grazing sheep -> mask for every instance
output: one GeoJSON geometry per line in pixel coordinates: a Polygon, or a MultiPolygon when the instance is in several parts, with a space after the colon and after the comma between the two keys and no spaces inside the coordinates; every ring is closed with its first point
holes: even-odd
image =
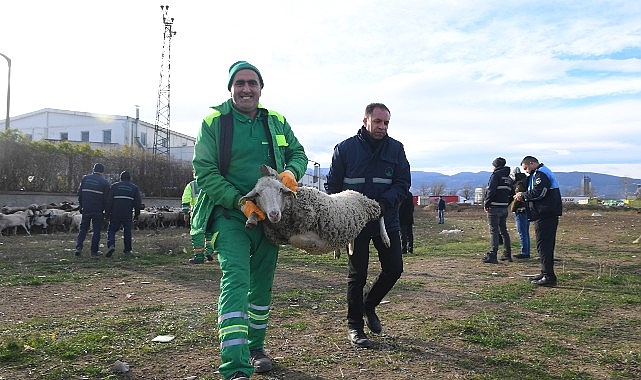
{"type": "Polygon", "coordinates": [[[0,233],[5,229],[9,228],[13,228],[13,234],[15,235],[17,232],[17,227],[22,227],[29,236],[30,232],[27,226],[28,226],[29,214],[25,211],[18,211],[14,213],[6,215],[0,213],[0,233]]]}
{"type": "Polygon", "coordinates": [[[145,210],[143,209],[138,217],[134,219],[134,224],[138,230],[146,228],[151,228],[158,229],[159,223],[158,212],[145,210]]]}
{"type": "Polygon", "coordinates": [[[79,211],[65,211],[61,209],[48,209],[47,214],[49,219],[48,220],[49,229],[53,232],[64,231],[70,231],[74,215],[81,215],[79,211]]]}
{"type": "Polygon", "coordinates": [[[28,221],[29,229],[33,231],[36,226],[40,227],[43,233],[47,233],[48,227],[48,216],[44,214],[39,210],[32,211],[31,208],[28,212],[28,221]]]}
{"type": "Polygon", "coordinates": [[[71,221],[69,225],[68,232],[79,231],[80,226],[82,219],[82,214],[78,213],[71,216],[71,221]]]}
{"type": "MultiPolygon", "coordinates": [[[[256,185],[243,199],[254,201],[267,217],[264,223],[265,234],[275,245],[289,244],[312,254],[326,253],[350,245],[367,223],[380,218],[381,236],[386,245],[390,244],[384,225],[384,220],[380,216],[381,210],[377,202],[355,191],[348,190],[335,194],[329,195],[311,187],[299,187],[296,194],[282,184],[276,171],[264,165],[261,168],[262,177],[258,180],[256,185]]],[[[251,215],[246,222],[246,228],[253,228],[257,223],[256,215],[251,215]]]]}

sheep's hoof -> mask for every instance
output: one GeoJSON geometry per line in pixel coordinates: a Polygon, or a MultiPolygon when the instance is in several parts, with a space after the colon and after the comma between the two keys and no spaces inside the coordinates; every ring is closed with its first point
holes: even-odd
{"type": "Polygon", "coordinates": [[[247,229],[251,229],[255,228],[257,224],[255,223],[253,223],[248,220],[245,225],[245,226],[247,229]]]}

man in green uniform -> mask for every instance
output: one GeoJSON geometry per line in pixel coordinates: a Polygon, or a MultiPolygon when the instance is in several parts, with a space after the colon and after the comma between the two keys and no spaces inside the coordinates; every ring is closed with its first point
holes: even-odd
{"type": "MultiPolygon", "coordinates": [[[[208,260],[213,260],[213,249],[211,243],[212,233],[197,227],[190,229],[191,240],[193,249],[193,257],[189,259],[189,264],[202,264],[205,260],[205,254],[208,260]]],[[[194,178],[193,180],[188,183],[183,192],[181,202],[182,210],[185,224],[188,226],[194,226],[191,222],[191,215],[199,194],[200,192],[200,188],[194,178]]],[[[195,171],[192,170],[192,173],[195,177],[195,171]]]]}
{"type": "Polygon", "coordinates": [[[264,164],[276,169],[280,173],[282,182],[290,189],[297,190],[297,182],[305,173],[308,161],[303,148],[293,133],[290,126],[283,116],[260,105],[259,100],[264,84],[259,69],[244,61],[239,61],[230,66],[228,88],[232,98],[218,106],[212,107],[215,111],[204,119],[196,140],[193,164],[198,184],[201,190],[193,212],[193,225],[214,233],[214,245],[222,273],[218,306],[218,326],[221,356],[219,371],[225,379],[247,379],[255,371],[259,373],[271,370],[272,362],[263,349],[272,296],[271,292],[279,247],[272,244],[264,235],[262,223],[253,229],[244,228],[247,217],[253,213],[257,214],[259,220],[264,220],[265,214],[251,201],[241,202],[241,198],[252,189],[261,175],[259,167],[264,164]],[[233,123],[231,131],[227,128],[230,118],[233,123]]]}

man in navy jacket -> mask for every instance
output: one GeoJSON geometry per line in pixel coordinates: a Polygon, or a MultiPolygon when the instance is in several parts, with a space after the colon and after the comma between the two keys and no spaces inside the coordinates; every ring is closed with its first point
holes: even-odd
{"type": "Polygon", "coordinates": [[[341,142],[335,147],[326,185],[329,195],[348,189],[355,190],[380,203],[385,222],[385,226],[391,242],[390,248],[385,246],[380,236],[379,223],[375,221],[367,224],[354,241],[353,254],[349,256],[348,290],[347,294],[348,310],[347,314],[348,338],[351,344],[356,347],[367,348],[372,344],[364,332],[363,315],[371,332],[379,334],[382,330],[382,325],[374,310],[400,277],[403,270],[400,236],[399,206],[409,190],[411,183],[410,166],[401,143],[387,135],[390,117],[390,110],[383,103],[372,103],[366,107],[363,125],[356,135],[341,142]],[[381,266],[381,271],[368,290],[364,291],[367,278],[370,240],[374,243],[381,266]]]}
{"type": "Polygon", "coordinates": [[[115,234],[122,226],[123,230],[124,249],[122,253],[130,254],[132,250],[132,211],[135,218],[140,214],[141,204],[141,198],[139,190],[137,186],[131,182],[131,176],[129,172],[123,171],[120,175],[120,182],[114,183],[111,187],[107,207],[107,213],[110,217],[109,230],[108,228],[107,241],[108,251],[106,256],[110,258],[115,250],[115,234]]]}
{"type": "Polygon", "coordinates": [[[534,223],[537,250],[541,260],[541,273],[533,278],[531,282],[536,285],[552,287],[556,286],[557,280],[554,270],[554,251],[559,218],[562,214],[562,200],[558,182],[552,171],[541,163],[533,156],[526,156],[521,163],[522,169],[529,174],[528,190],[514,194],[514,199],[525,202],[529,220],[534,223]]]}
{"type": "Polygon", "coordinates": [[[93,167],[93,173],[85,175],[81,181],[77,191],[80,210],[82,217],[77,238],[75,255],[80,256],[83,248],[83,244],[91,224],[93,230],[91,246],[91,256],[100,256],[98,250],[104,216],[104,212],[109,190],[109,183],[102,175],[104,172],[104,165],[100,163],[96,163],[93,167]]]}

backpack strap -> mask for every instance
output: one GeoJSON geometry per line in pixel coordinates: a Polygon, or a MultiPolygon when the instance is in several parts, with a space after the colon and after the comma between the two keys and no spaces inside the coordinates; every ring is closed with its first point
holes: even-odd
{"type": "Polygon", "coordinates": [[[231,153],[233,134],[233,117],[232,112],[220,115],[220,134],[219,155],[218,159],[219,163],[219,170],[222,176],[225,176],[228,170],[231,159],[231,153]]]}

